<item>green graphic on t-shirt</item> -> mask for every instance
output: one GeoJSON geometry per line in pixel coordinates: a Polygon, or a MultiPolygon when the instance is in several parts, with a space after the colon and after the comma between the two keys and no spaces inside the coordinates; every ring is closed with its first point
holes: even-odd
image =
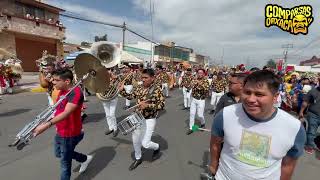
{"type": "Polygon", "coordinates": [[[268,157],[270,148],[271,138],[270,136],[267,136],[252,132],[245,130],[243,130],[239,152],[236,154],[236,158],[240,161],[257,167],[268,167],[268,157]]]}

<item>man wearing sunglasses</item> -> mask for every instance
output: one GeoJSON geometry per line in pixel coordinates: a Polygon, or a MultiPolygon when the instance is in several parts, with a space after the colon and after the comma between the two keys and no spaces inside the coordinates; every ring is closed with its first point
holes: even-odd
{"type": "Polygon", "coordinates": [[[216,108],[215,113],[216,114],[222,109],[227,106],[238,103],[240,100],[240,98],[243,86],[244,79],[246,78],[247,74],[241,73],[235,73],[233,74],[232,74],[228,81],[229,87],[229,92],[228,92],[222,96],[217,104],[216,108]]]}

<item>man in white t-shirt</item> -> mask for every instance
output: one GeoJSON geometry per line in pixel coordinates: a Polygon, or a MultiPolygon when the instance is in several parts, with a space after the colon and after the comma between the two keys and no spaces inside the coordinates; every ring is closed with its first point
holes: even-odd
{"type": "Polygon", "coordinates": [[[249,180],[253,179],[274,180],[290,180],[294,170],[297,160],[303,153],[303,149],[306,137],[304,129],[299,120],[282,110],[274,107],[276,101],[278,96],[278,90],[280,82],[276,76],[271,72],[266,70],[262,70],[251,73],[245,80],[243,91],[241,97],[242,103],[237,104],[226,107],[215,116],[212,127],[211,145],[210,149],[211,155],[211,162],[209,168],[216,180],[249,180]]]}

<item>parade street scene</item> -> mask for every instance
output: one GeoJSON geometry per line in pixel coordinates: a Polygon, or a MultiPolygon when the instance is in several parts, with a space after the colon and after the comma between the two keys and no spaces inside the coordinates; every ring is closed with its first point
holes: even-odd
{"type": "Polygon", "coordinates": [[[320,164],[320,81],[319,22],[320,2],[311,0],[300,2],[281,2],[238,0],[229,1],[155,0],[126,0],[116,1],[93,0],[0,0],[0,180],[7,180],[139,180],[144,179],[165,180],[318,180],[320,164]]]}

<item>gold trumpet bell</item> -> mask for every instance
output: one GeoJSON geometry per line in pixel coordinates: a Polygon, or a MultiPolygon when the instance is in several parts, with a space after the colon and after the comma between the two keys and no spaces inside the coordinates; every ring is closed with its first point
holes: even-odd
{"type": "Polygon", "coordinates": [[[110,75],[107,70],[96,57],[91,54],[87,53],[84,53],[80,54],[76,57],[74,65],[75,73],[76,74],[78,78],[82,77],[88,73],[90,74],[84,82],[85,87],[94,92],[99,93],[105,92],[109,85],[110,81],[110,75]]]}

